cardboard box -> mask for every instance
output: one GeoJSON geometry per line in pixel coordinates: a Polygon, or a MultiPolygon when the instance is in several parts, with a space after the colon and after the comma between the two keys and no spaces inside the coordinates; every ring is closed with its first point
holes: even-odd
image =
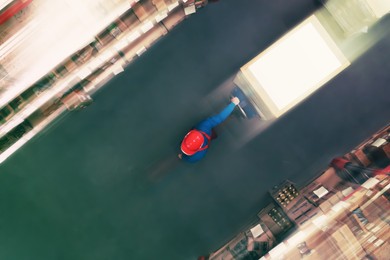
{"type": "Polygon", "coordinates": [[[390,244],[388,242],[384,242],[381,246],[377,247],[371,254],[375,259],[388,259],[389,257],[390,248],[390,244]]]}
{"type": "Polygon", "coordinates": [[[355,260],[359,260],[361,259],[366,255],[362,247],[359,242],[348,227],[347,225],[344,225],[341,227],[336,231],[332,234],[332,238],[336,240],[337,245],[343,253],[343,256],[347,259],[355,260]]]}
{"type": "Polygon", "coordinates": [[[152,0],[152,2],[156,7],[159,11],[164,10],[168,7],[167,6],[164,0],[152,0]]]}
{"type": "Polygon", "coordinates": [[[353,156],[354,161],[355,161],[362,166],[364,166],[366,167],[370,165],[371,163],[371,162],[366,155],[361,149],[358,150],[354,152],[356,153],[353,153],[354,157],[353,156]]]}
{"type": "Polygon", "coordinates": [[[151,1],[147,0],[141,0],[138,2],[132,7],[134,12],[141,22],[145,20],[151,15],[157,11],[156,7],[155,7],[151,1]]]}
{"type": "Polygon", "coordinates": [[[184,20],[186,16],[185,15],[184,11],[182,8],[178,8],[169,14],[167,18],[165,18],[162,22],[163,24],[167,29],[169,31],[179,23],[184,20]]]}
{"type": "Polygon", "coordinates": [[[359,188],[352,193],[343,199],[350,205],[348,205],[348,209],[352,211],[370,199],[369,198],[366,194],[367,192],[367,190],[363,188],[359,188]]]}
{"type": "Polygon", "coordinates": [[[129,9],[131,10],[128,11],[119,18],[130,30],[135,28],[136,27],[140,24],[140,20],[137,17],[133,11],[133,10],[129,9]]]}

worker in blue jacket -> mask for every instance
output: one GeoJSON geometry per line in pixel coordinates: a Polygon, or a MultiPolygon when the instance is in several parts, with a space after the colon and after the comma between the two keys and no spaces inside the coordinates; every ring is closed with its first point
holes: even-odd
{"type": "Polygon", "coordinates": [[[213,129],[215,127],[224,121],[233,111],[236,105],[238,105],[240,101],[237,97],[233,97],[229,105],[223,109],[220,113],[214,116],[208,118],[202,121],[186,134],[181,144],[181,153],[177,156],[184,161],[189,162],[197,162],[205,156],[211,140],[212,139],[213,129]]]}

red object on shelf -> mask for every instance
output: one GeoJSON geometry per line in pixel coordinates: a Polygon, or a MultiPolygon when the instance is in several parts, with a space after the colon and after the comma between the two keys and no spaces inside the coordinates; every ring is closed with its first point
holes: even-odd
{"type": "Polygon", "coordinates": [[[6,9],[0,10],[0,25],[4,23],[12,17],[17,13],[29,5],[32,1],[33,0],[18,0],[14,1],[5,8],[6,9]]]}
{"type": "Polygon", "coordinates": [[[348,168],[347,164],[348,164],[355,169],[359,169],[362,171],[366,170],[367,171],[371,172],[373,176],[378,175],[390,175],[390,165],[384,168],[368,168],[357,165],[350,161],[340,157],[336,157],[331,161],[330,166],[334,167],[337,169],[342,170],[348,168]]]}
{"type": "Polygon", "coordinates": [[[378,169],[374,172],[376,176],[377,175],[390,175],[390,165],[388,166],[387,167],[382,169],[378,169]]]}
{"type": "Polygon", "coordinates": [[[330,165],[338,169],[344,169],[346,164],[349,163],[350,163],[350,161],[340,157],[338,157],[334,158],[331,162],[330,165]]]}

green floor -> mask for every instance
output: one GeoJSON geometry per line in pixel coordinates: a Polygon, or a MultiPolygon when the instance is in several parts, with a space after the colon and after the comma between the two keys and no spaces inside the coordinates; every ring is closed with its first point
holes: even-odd
{"type": "Polygon", "coordinates": [[[253,138],[245,139],[253,128],[263,123],[256,121],[244,121],[234,115],[218,129],[218,136],[205,159],[198,164],[188,165],[175,160],[180,139],[193,124],[223,107],[228,99],[232,75],[245,63],[318,7],[311,0],[281,1],[240,0],[224,0],[209,6],[180,25],[98,93],[93,104],[85,110],[69,114],[41,136],[32,140],[0,167],[0,259],[15,260],[33,259],[42,260],[65,259],[73,260],[166,259],[192,259],[217,249],[253,220],[260,209],[269,202],[267,191],[274,185],[286,178],[301,184],[320,173],[328,164],[332,158],[348,151],[389,122],[390,110],[389,94],[390,68],[390,35],[363,57],[321,89],[308,100],[253,138]]]}

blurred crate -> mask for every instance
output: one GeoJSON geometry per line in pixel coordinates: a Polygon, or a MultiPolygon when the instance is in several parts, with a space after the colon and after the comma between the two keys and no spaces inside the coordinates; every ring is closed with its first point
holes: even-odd
{"type": "Polygon", "coordinates": [[[373,166],[380,168],[384,168],[390,164],[390,159],[383,150],[382,147],[377,147],[370,145],[369,145],[363,148],[363,150],[364,154],[369,158],[372,163],[373,166]]]}
{"type": "Polygon", "coordinates": [[[157,11],[156,7],[153,4],[151,0],[141,0],[135,4],[132,8],[134,12],[139,19],[141,21],[147,20],[146,19],[157,11]]]}
{"type": "Polygon", "coordinates": [[[337,245],[343,253],[344,259],[358,260],[362,259],[366,254],[354,235],[347,225],[344,225],[332,234],[332,238],[336,241],[337,245]]]}
{"type": "Polygon", "coordinates": [[[119,17],[119,20],[127,26],[130,30],[136,28],[140,23],[140,21],[136,15],[131,8],[130,10],[126,12],[126,13],[119,17]]]}
{"type": "Polygon", "coordinates": [[[385,242],[380,246],[379,246],[375,251],[371,253],[371,256],[375,257],[375,259],[387,259],[389,258],[390,246],[389,242],[385,242]]]}
{"type": "Polygon", "coordinates": [[[359,150],[361,149],[357,150],[352,154],[353,156],[352,158],[360,165],[366,167],[370,165],[371,163],[371,162],[367,157],[365,153],[361,150],[359,150]]]}
{"type": "Polygon", "coordinates": [[[167,33],[167,31],[162,25],[158,24],[147,32],[147,33],[143,35],[133,43],[129,45],[122,50],[123,55],[124,53],[124,58],[128,61],[130,61],[141,54],[142,54],[143,50],[145,50],[148,48],[156,41],[160,38],[167,33]]]}
{"type": "Polygon", "coordinates": [[[179,23],[185,19],[186,17],[184,11],[184,9],[180,8],[178,8],[168,15],[169,16],[162,21],[163,24],[166,28],[169,31],[179,23]]]}
{"type": "Polygon", "coordinates": [[[163,10],[167,9],[167,5],[165,1],[163,0],[152,0],[152,3],[155,5],[156,9],[160,11],[163,10]]]}
{"type": "Polygon", "coordinates": [[[385,153],[388,159],[389,157],[390,159],[390,143],[387,144],[382,148],[385,153]]]}
{"type": "Polygon", "coordinates": [[[96,37],[103,46],[107,46],[110,43],[115,40],[115,36],[113,35],[109,29],[105,29],[105,30],[98,34],[97,37],[96,37]]]}
{"type": "Polygon", "coordinates": [[[68,72],[67,68],[62,64],[58,66],[53,70],[53,74],[54,72],[57,76],[58,77],[63,77],[67,75],[69,71],[68,72]]]}
{"type": "Polygon", "coordinates": [[[92,46],[88,45],[87,46],[83,48],[83,49],[78,52],[78,54],[82,63],[83,63],[87,62],[91,57],[92,59],[94,48],[92,46]]]}
{"type": "Polygon", "coordinates": [[[70,59],[66,60],[63,64],[64,67],[66,68],[67,72],[72,72],[74,70],[78,67],[76,63],[75,63],[70,59]]]}
{"type": "Polygon", "coordinates": [[[12,117],[15,113],[15,111],[8,105],[4,106],[0,111],[0,124],[1,124],[5,122],[12,117]]]}

